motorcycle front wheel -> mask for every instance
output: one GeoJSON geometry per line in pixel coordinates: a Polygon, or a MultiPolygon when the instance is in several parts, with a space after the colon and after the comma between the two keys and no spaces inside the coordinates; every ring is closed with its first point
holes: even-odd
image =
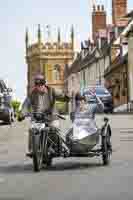
{"type": "Polygon", "coordinates": [[[43,158],[43,164],[47,166],[45,167],[50,167],[52,164],[52,158],[49,154],[50,141],[49,143],[48,138],[48,134],[45,134],[44,145],[43,158]]]}
{"type": "Polygon", "coordinates": [[[43,141],[41,137],[41,135],[33,135],[32,138],[32,143],[33,147],[32,145],[33,149],[32,147],[33,153],[33,158],[32,156],[33,160],[33,169],[35,172],[39,172],[42,166],[43,156],[43,144],[42,140],[43,141]]]}

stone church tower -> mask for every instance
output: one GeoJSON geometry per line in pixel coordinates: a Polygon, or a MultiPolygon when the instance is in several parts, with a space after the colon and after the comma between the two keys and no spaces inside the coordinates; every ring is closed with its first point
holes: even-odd
{"type": "Polygon", "coordinates": [[[52,43],[52,42],[45,41],[47,42],[42,42],[42,34],[40,29],[40,25],[38,25],[37,39],[37,43],[29,44],[29,40],[28,31],[27,29],[26,34],[25,40],[26,46],[26,62],[28,67],[27,74],[27,83],[28,81],[27,90],[27,95],[29,95],[31,91],[31,89],[33,85],[33,79],[36,74],[41,73],[45,75],[47,83],[49,86],[60,89],[64,90],[64,75],[65,67],[72,63],[74,56],[74,31],[73,26],[71,29],[70,42],[62,42],[61,40],[60,29],[58,29],[58,32],[57,41],[52,43]]]}

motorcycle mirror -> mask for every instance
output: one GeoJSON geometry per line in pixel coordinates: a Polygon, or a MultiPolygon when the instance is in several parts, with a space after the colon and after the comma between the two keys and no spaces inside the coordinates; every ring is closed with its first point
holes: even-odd
{"type": "Polygon", "coordinates": [[[103,120],[105,121],[103,122],[108,122],[110,120],[106,117],[105,116],[103,120]]]}

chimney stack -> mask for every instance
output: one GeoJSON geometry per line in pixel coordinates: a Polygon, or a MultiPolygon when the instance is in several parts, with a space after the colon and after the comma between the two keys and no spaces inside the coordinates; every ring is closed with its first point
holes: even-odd
{"type": "Polygon", "coordinates": [[[117,24],[119,21],[119,19],[127,14],[127,0],[112,0],[112,21],[115,26],[117,26],[117,24]]]}
{"type": "Polygon", "coordinates": [[[105,9],[104,10],[104,5],[93,5],[92,20],[92,29],[93,39],[96,44],[97,37],[99,30],[103,29],[107,29],[106,28],[107,23],[106,25],[106,19],[107,15],[105,9]]]}

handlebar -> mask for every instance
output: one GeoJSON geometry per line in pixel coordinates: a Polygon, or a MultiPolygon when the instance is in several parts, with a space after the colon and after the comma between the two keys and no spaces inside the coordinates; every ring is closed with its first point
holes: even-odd
{"type": "Polygon", "coordinates": [[[66,120],[66,118],[58,114],[56,114],[58,118],[63,119],[61,120],[66,120]]]}
{"type": "MultiPolygon", "coordinates": [[[[43,117],[47,120],[49,120],[47,116],[49,113],[37,112],[31,112],[33,113],[28,113],[23,116],[26,117],[32,117],[32,116],[37,114],[40,115],[38,114],[45,116],[43,117]]],[[[52,116],[56,116],[61,119],[64,120],[66,120],[66,118],[57,113],[53,113],[52,116]]]]}

